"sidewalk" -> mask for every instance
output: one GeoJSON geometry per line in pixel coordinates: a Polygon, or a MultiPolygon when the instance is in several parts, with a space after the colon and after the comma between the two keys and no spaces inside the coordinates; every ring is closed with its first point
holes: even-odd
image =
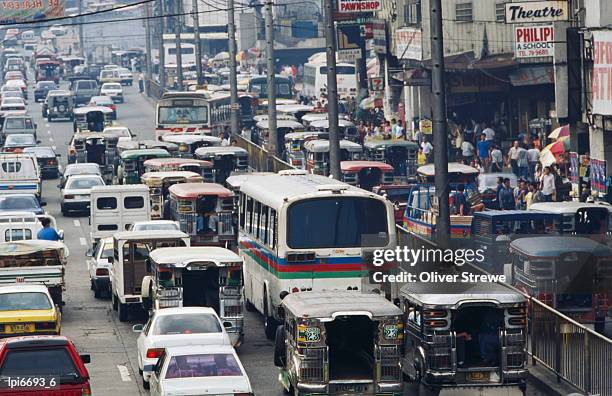
{"type": "MultiPolygon", "coordinates": [[[[583,394],[579,390],[565,381],[558,382],[556,376],[551,371],[540,365],[533,365],[529,364],[528,367],[529,372],[528,375],[528,382],[535,384],[536,388],[541,391],[546,395],[555,396],[566,396],[575,393],[583,394]]],[[[532,361],[530,357],[528,361],[532,361]]]]}

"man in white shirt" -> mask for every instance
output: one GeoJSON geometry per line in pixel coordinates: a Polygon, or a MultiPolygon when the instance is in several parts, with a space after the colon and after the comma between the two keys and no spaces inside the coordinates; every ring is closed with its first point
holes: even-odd
{"type": "Polygon", "coordinates": [[[466,140],[462,142],[461,147],[463,159],[465,164],[469,165],[473,159],[474,157],[474,153],[475,149],[471,142],[470,142],[466,140]]]}
{"type": "Polygon", "coordinates": [[[508,161],[510,164],[513,173],[518,177],[518,170],[517,159],[519,146],[519,142],[514,140],[513,145],[509,150],[508,155],[508,161]]]}
{"type": "Polygon", "coordinates": [[[541,190],[543,198],[543,202],[552,202],[552,198],[555,191],[555,179],[550,167],[546,166],[544,169],[544,173],[542,176],[542,186],[541,190]]]}
{"type": "Polygon", "coordinates": [[[482,133],[484,133],[486,137],[486,140],[491,141],[493,141],[495,137],[495,132],[491,127],[486,124],[485,123],[485,128],[482,133]]]}
{"type": "Polygon", "coordinates": [[[423,153],[424,154],[425,154],[427,161],[427,163],[431,163],[431,155],[433,151],[433,147],[426,137],[423,137],[423,143],[422,141],[421,146],[423,153]]]}
{"type": "Polygon", "coordinates": [[[495,173],[502,172],[503,170],[503,155],[501,151],[497,145],[494,145],[491,151],[491,172],[495,173]]]}
{"type": "Polygon", "coordinates": [[[535,180],[535,172],[536,166],[539,160],[540,150],[536,148],[536,147],[533,143],[531,148],[527,151],[528,166],[529,170],[528,171],[530,180],[535,180]]]}

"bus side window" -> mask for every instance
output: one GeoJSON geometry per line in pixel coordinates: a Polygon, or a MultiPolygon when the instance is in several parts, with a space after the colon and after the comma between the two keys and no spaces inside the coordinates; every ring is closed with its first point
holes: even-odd
{"type": "Polygon", "coordinates": [[[239,225],[241,229],[244,229],[245,223],[245,213],[246,203],[245,196],[244,194],[240,194],[239,211],[239,225]]]}
{"type": "Polygon", "coordinates": [[[252,232],[253,206],[253,199],[250,197],[246,196],[246,206],[245,217],[246,223],[245,228],[247,233],[251,234],[252,232]]]}
{"type": "Polygon", "coordinates": [[[276,211],[272,209],[271,208],[270,215],[270,225],[269,229],[271,233],[269,240],[272,247],[274,249],[276,248],[277,240],[277,226],[276,211]]]}
{"type": "Polygon", "coordinates": [[[255,238],[260,238],[260,216],[261,204],[257,201],[254,202],[253,217],[253,233],[252,233],[255,238]]]}
{"type": "Polygon", "coordinates": [[[268,245],[269,239],[268,240],[269,232],[269,221],[268,217],[269,209],[266,205],[262,205],[261,220],[261,233],[260,237],[265,245],[268,245]]]}

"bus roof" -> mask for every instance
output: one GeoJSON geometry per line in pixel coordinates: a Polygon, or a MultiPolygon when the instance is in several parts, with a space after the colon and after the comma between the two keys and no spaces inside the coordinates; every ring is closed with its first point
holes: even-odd
{"type": "Polygon", "coordinates": [[[376,168],[382,171],[392,171],[395,169],[390,165],[382,162],[374,161],[362,161],[359,160],[355,161],[341,161],[340,166],[342,172],[357,172],[365,168],[376,168]]]}
{"type": "Polygon", "coordinates": [[[337,314],[355,313],[360,312],[372,318],[394,316],[400,316],[403,314],[402,310],[380,295],[371,293],[363,293],[356,291],[343,291],[335,290],[333,291],[311,291],[289,294],[283,299],[282,304],[286,310],[295,316],[300,317],[330,321],[335,319],[337,314]]]}
{"type": "Polygon", "coordinates": [[[488,210],[480,212],[474,212],[473,215],[475,219],[480,218],[484,218],[495,221],[523,221],[538,220],[557,219],[561,219],[560,214],[552,212],[525,210],[488,210]]]}
{"type": "Polygon", "coordinates": [[[605,257],[612,256],[612,249],[607,246],[588,238],[572,236],[543,236],[537,237],[521,238],[510,242],[510,250],[531,257],[558,257],[563,254],[568,253],[586,253],[601,257],[605,257]]]}
{"type": "MultiPolygon", "coordinates": [[[[304,143],[304,147],[307,151],[318,152],[329,152],[329,140],[311,140],[304,143]]],[[[351,152],[361,152],[362,148],[360,144],[345,140],[340,140],[340,149],[345,149],[351,152]]]]}
{"type": "Polygon", "coordinates": [[[440,306],[450,309],[454,309],[459,308],[461,304],[468,303],[473,303],[485,301],[500,304],[513,304],[525,302],[525,297],[521,294],[503,285],[491,282],[478,282],[474,283],[460,282],[431,282],[429,283],[419,282],[405,284],[401,289],[401,293],[404,298],[421,305],[440,306]]]}
{"type": "Polygon", "coordinates": [[[250,172],[252,173],[247,173],[233,174],[226,179],[226,184],[234,189],[239,189],[246,180],[250,177],[256,176],[275,175],[271,172],[250,172]]]}
{"type": "Polygon", "coordinates": [[[138,158],[142,156],[148,156],[152,155],[160,157],[171,157],[167,150],[158,148],[152,148],[150,149],[140,149],[128,150],[121,153],[121,159],[134,159],[138,158]]]}
{"type": "Polygon", "coordinates": [[[208,246],[206,247],[170,247],[155,249],[150,253],[150,257],[153,262],[157,264],[171,265],[175,267],[185,267],[190,264],[196,262],[212,262],[218,267],[222,267],[228,264],[241,264],[243,260],[240,256],[230,250],[224,248],[208,246]]]}
{"type": "Polygon", "coordinates": [[[578,210],[583,209],[599,208],[606,209],[612,213],[612,206],[606,203],[588,203],[572,201],[566,202],[541,202],[535,203],[530,206],[530,210],[539,211],[544,211],[556,213],[561,214],[575,214],[578,210]]]}
{"type": "Polygon", "coordinates": [[[203,92],[192,92],[172,91],[168,91],[170,92],[166,92],[162,95],[161,100],[165,99],[180,98],[204,99],[209,99],[210,95],[203,92]]]}
{"type": "Polygon", "coordinates": [[[170,193],[180,199],[194,199],[201,196],[214,195],[221,197],[232,197],[235,193],[219,184],[213,183],[182,183],[180,184],[175,184],[168,189],[170,193]]]}

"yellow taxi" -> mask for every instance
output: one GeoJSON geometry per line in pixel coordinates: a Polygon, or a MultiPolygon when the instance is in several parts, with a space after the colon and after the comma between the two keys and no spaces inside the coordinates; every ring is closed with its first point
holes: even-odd
{"type": "Polygon", "coordinates": [[[61,315],[59,307],[55,305],[45,285],[36,285],[18,284],[0,287],[0,337],[8,337],[26,335],[59,335],[61,326],[61,315]]]}

